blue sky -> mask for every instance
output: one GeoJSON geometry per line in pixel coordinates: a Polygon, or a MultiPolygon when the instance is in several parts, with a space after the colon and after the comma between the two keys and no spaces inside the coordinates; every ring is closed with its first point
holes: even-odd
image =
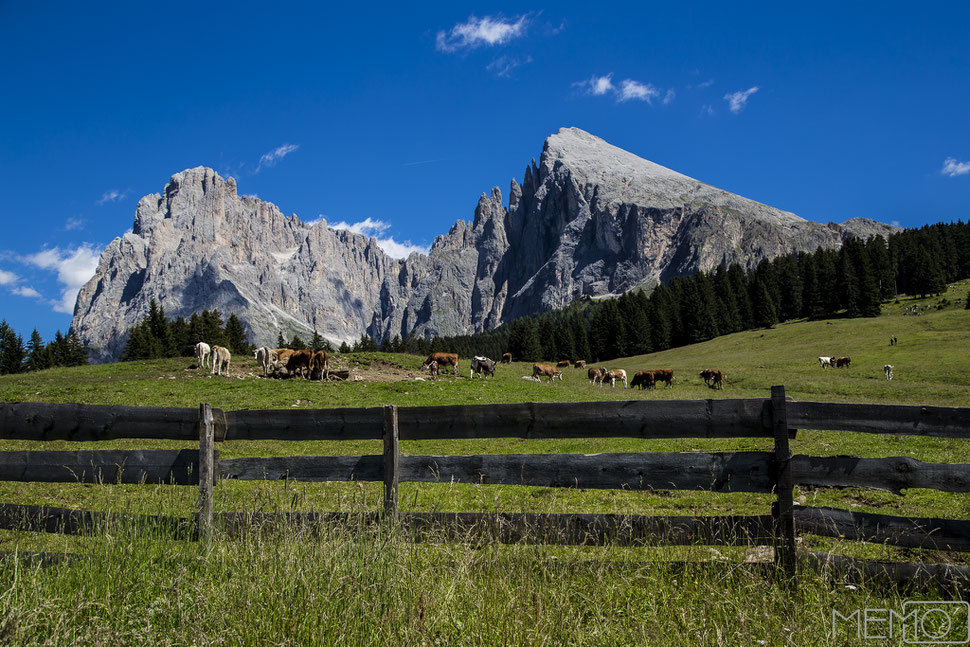
{"type": "Polygon", "coordinates": [[[578,126],[644,158],[728,190],[820,222],[862,216],[907,226],[970,218],[970,2],[920,3],[558,3],[554,5],[421,3],[333,6],[329,3],[56,3],[0,2],[0,315],[26,337],[35,326],[46,339],[69,326],[75,291],[91,275],[100,249],[131,226],[138,198],[161,190],[172,173],[202,164],[237,178],[240,193],[254,194],[307,221],[322,217],[376,235],[390,251],[426,247],[458,219],[470,219],[480,194],[498,185],[507,201],[509,182],[540,154],[544,138],[564,126],[578,126]]]}

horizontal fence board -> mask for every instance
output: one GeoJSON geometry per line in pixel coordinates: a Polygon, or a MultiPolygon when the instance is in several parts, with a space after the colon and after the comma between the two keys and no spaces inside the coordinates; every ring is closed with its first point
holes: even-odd
{"type": "MultiPolygon", "coordinates": [[[[0,439],[48,441],[52,440],[91,441],[110,440],[126,438],[137,439],[161,439],[198,441],[198,412],[196,408],[141,407],[136,406],[63,404],[19,402],[15,403],[0,403],[0,439]]],[[[217,435],[225,432],[225,424],[220,410],[217,415],[217,435]]]]}
{"type": "Polygon", "coordinates": [[[871,578],[906,585],[910,588],[924,589],[930,586],[941,586],[946,587],[951,584],[958,584],[963,591],[970,582],[970,566],[951,564],[896,562],[878,562],[841,555],[811,551],[799,551],[798,556],[805,562],[820,570],[830,570],[842,575],[861,574],[866,582],[871,578]]]}
{"type": "Polygon", "coordinates": [[[650,489],[707,490],[722,492],[771,492],[774,486],[771,470],[771,453],[764,452],[708,453],[692,452],[653,453],[549,454],[474,455],[470,456],[400,456],[400,480],[416,482],[451,482],[559,487],[646,490],[650,489]]]}
{"type": "Polygon", "coordinates": [[[286,479],[298,481],[381,481],[383,477],[383,457],[378,455],[367,455],[363,456],[317,456],[240,458],[217,461],[217,472],[220,479],[257,480],[273,480],[286,479]]]}
{"type": "MultiPolygon", "coordinates": [[[[735,544],[740,545],[763,544],[771,541],[771,515],[692,517],[657,517],[633,515],[586,514],[492,513],[399,513],[401,527],[412,533],[412,538],[419,541],[456,540],[465,542],[494,541],[505,543],[577,545],[646,545],[735,544]]],[[[222,513],[216,515],[215,523],[230,535],[252,531],[282,529],[315,531],[335,525],[376,523],[381,516],[341,513],[222,513]]]]}
{"type": "Polygon", "coordinates": [[[196,520],[180,517],[110,513],[54,507],[0,503],[0,529],[22,531],[82,535],[116,523],[125,527],[143,528],[167,537],[179,539],[197,539],[196,520]]]}
{"type": "Polygon", "coordinates": [[[225,412],[225,419],[228,427],[227,440],[331,440],[382,439],[382,426],[381,407],[367,408],[244,410],[225,412]]]}
{"type": "Polygon", "coordinates": [[[898,493],[905,488],[925,488],[948,492],[970,492],[970,464],[932,463],[921,462],[908,457],[862,458],[851,456],[838,456],[820,457],[796,455],[792,459],[792,469],[794,482],[802,485],[822,487],[865,487],[898,493]]]}
{"type": "Polygon", "coordinates": [[[0,451],[0,481],[36,482],[125,483],[129,484],[148,483],[169,483],[179,485],[197,485],[199,481],[198,473],[199,450],[116,450],[94,451],[0,451]]]}
{"type": "Polygon", "coordinates": [[[787,407],[789,426],[797,429],[838,430],[882,434],[917,435],[956,438],[970,438],[970,407],[955,407],[850,403],[806,402],[790,402],[787,407]]]}
{"type": "Polygon", "coordinates": [[[970,521],[934,518],[911,518],[860,512],[824,507],[797,506],[794,511],[797,531],[801,532],[856,541],[869,541],[905,547],[970,552],[970,521]]]}
{"type": "Polygon", "coordinates": [[[652,438],[725,437],[771,437],[768,399],[724,399],[718,400],[581,402],[561,403],[532,403],[403,407],[399,409],[400,440],[516,437],[531,438],[623,437],[652,438]]]}

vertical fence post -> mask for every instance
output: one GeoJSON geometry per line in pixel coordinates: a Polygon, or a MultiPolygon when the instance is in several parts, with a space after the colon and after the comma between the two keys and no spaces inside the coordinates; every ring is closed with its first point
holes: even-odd
{"type": "Polygon", "coordinates": [[[384,444],[383,461],[384,491],[384,514],[388,519],[396,520],[398,515],[399,440],[398,427],[398,407],[394,405],[384,405],[383,410],[383,440],[384,444]]]}
{"type": "Polygon", "coordinates": [[[207,545],[211,536],[211,530],[213,515],[213,494],[214,472],[214,420],[211,405],[203,402],[200,406],[199,421],[199,504],[197,524],[199,541],[207,545]]]}
{"type": "Polygon", "coordinates": [[[791,470],[791,456],[789,444],[789,432],[787,416],[785,386],[771,386],[772,422],[774,434],[777,500],[774,512],[775,516],[775,563],[781,567],[788,578],[793,581],[795,576],[796,556],[794,521],[793,480],[791,470]]]}

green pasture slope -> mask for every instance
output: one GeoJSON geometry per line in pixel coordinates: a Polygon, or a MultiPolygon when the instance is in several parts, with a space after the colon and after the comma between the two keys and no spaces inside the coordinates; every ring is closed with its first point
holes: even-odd
{"type": "MultiPolygon", "coordinates": [[[[903,599],[952,599],[952,593],[937,591],[906,592],[804,572],[795,595],[757,570],[744,566],[745,549],[727,547],[585,548],[449,543],[412,544],[393,534],[338,527],[312,539],[293,532],[216,542],[211,549],[111,526],[81,539],[0,530],[0,551],[70,553],[81,557],[49,568],[20,557],[0,560],[0,643],[21,644],[672,644],[869,644],[847,628],[831,637],[831,610],[846,614],[857,608],[901,608],[903,599]]],[[[590,386],[582,370],[566,369],[564,382],[538,384],[520,378],[531,371],[531,364],[499,365],[495,379],[469,381],[467,359],[460,377],[428,381],[321,383],[259,379],[253,360],[236,358],[233,378],[209,377],[188,359],[112,364],[0,377],[0,401],[37,401],[196,407],[201,401],[226,409],[497,403],[502,402],[767,397],[772,384],[783,384],[794,399],[970,406],[970,311],[963,308],[970,281],[949,289],[949,306],[937,311],[938,298],[887,303],[881,318],[787,323],[770,330],[748,331],[688,347],[605,363],[613,369],[674,368],[675,388],[644,391],[590,386]],[[711,392],[696,373],[709,366],[726,372],[725,390],[711,392]],[[820,369],[818,355],[852,356],[850,369],[820,369]],[[919,317],[901,315],[912,304],[934,306],[919,317]],[[896,379],[885,381],[882,366],[894,364],[896,379]]],[[[648,514],[766,514],[771,496],[662,491],[635,492],[453,484],[402,484],[401,510],[597,512],[648,514]]],[[[191,516],[199,495],[192,487],[0,483],[0,501],[113,511],[191,516]]],[[[371,511],[379,508],[380,485],[353,483],[226,482],[215,488],[216,511],[328,510],[371,511]]],[[[400,444],[404,454],[732,450],[769,448],[765,440],[545,440],[497,439],[474,441],[411,441],[400,444]]],[[[907,456],[926,461],[970,462],[967,441],[802,431],[792,443],[793,453],[907,456]]],[[[970,496],[909,489],[902,496],[867,489],[801,489],[796,492],[798,502],[901,515],[970,518],[970,496]]],[[[222,457],[381,453],[379,442],[237,441],[219,445],[222,457]]],[[[805,537],[804,547],[880,559],[967,563],[967,556],[805,537]]],[[[185,447],[177,442],[121,441],[97,444],[0,442],[0,449],[91,449],[185,447]]],[[[343,365],[389,362],[420,374],[421,357],[370,353],[338,358],[343,365]]]]}

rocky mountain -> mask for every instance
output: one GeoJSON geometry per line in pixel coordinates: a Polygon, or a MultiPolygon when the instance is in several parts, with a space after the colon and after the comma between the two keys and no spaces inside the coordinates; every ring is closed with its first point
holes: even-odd
{"type": "Polygon", "coordinates": [[[138,202],[133,229],[106,247],[94,277],[80,291],[72,323],[97,362],[118,358],[130,327],[146,315],[151,300],[156,299],[170,316],[187,316],[207,308],[238,315],[255,343],[274,343],[278,333],[309,335],[315,330],[335,342],[356,340],[365,333],[378,340],[410,333],[423,337],[479,332],[524,315],[564,306],[578,297],[617,294],[676,276],[735,262],[751,266],[763,259],[799,250],[839,246],[846,237],[892,233],[893,227],[857,217],[840,224],[820,224],[724,191],[638,157],[581,130],[567,127],[547,139],[539,162],[528,165],[521,184],[512,179],[507,207],[498,187],[480,197],[472,222],[458,221],[446,235],[436,237],[428,256],[416,253],[401,261],[386,255],[372,238],[285,216],[274,204],[237,193],[236,183],[203,166],[174,174],[162,193],[147,195],[138,202]]]}

